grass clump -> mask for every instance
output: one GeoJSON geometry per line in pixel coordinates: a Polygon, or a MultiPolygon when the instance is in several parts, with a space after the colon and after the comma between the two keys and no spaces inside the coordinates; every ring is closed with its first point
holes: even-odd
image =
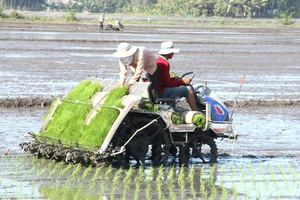
{"type": "Polygon", "coordinates": [[[65,21],[70,22],[78,21],[75,15],[77,14],[74,12],[70,12],[70,11],[66,13],[63,17],[65,21]]]}
{"type": "MultiPolygon", "coordinates": [[[[100,146],[118,115],[119,115],[119,108],[123,108],[124,106],[121,101],[121,98],[128,93],[128,89],[126,87],[120,88],[118,87],[111,90],[108,95],[104,103],[97,112],[96,115],[88,125],[84,121],[93,108],[93,106],[89,101],[94,94],[101,90],[99,83],[92,82],[91,80],[86,80],[81,82],[78,86],[71,90],[65,99],[62,99],[62,103],[56,109],[44,132],[39,133],[37,136],[38,141],[46,137],[58,140],[63,144],[71,146],[83,145],[87,149],[92,150],[96,147],[100,146]]],[[[46,115],[47,116],[55,103],[55,100],[50,107],[46,115]]]]}
{"type": "Polygon", "coordinates": [[[216,23],[219,25],[225,25],[225,22],[223,17],[222,19],[221,19],[216,23]]]}
{"type": "Polygon", "coordinates": [[[284,25],[291,25],[295,22],[293,21],[292,20],[292,16],[296,13],[294,12],[289,13],[289,11],[284,12],[282,11],[280,12],[279,13],[279,19],[281,24],[284,25]]]}
{"type": "Polygon", "coordinates": [[[25,16],[20,13],[16,11],[12,11],[10,14],[10,17],[16,19],[25,19],[25,16]]]}

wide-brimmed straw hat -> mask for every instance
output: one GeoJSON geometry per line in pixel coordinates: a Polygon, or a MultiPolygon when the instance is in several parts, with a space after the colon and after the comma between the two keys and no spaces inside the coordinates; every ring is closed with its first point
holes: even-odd
{"type": "Polygon", "coordinates": [[[113,52],[113,56],[120,58],[127,57],[132,55],[137,51],[137,47],[136,46],[132,46],[128,43],[127,42],[123,42],[118,45],[118,49],[114,54],[113,52]]]}
{"type": "Polygon", "coordinates": [[[166,41],[168,42],[164,42],[161,44],[161,48],[159,52],[158,53],[158,54],[165,55],[172,53],[178,53],[180,50],[180,48],[175,48],[175,47],[172,41],[166,41]]]}

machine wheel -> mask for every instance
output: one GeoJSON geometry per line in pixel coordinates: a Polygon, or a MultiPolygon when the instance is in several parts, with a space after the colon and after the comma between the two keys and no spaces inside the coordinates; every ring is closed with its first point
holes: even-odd
{"type": "Polygon", "coordinates": [[[213,138],[208,136],[201,132],[196,138],[192,139],[191,143],[192,153],[191,157],[200,158],[203,162],[204,163],[216,163],[217,161],[217,147],[214,139],[213,138]],[[208,145],[210,149],[210,154],[207,156],[210,156],[209,161],[206,161],[203,156],[202,152],[202,148],[204,145],[208,145]]]}
{"type": "Polygon", "coordinates": [[[188,164],[189,158],[193,157],[195,158],[199,158],[201,159],[203,163],[217,163],[217,147],[215,142],[213,138],[205,135],[205,133],[201,132],[197,132],[199,133],[194,133],[189,136],[189,138],[188,142],[184,145],[180,147],[179,158],[179,162],[180,166],[188,164]],[[204,157],[202,152],[202,148],[204,145],[208,145],[209,149],[210,148],[209,161],[206,161],[204,157]]]}
{"type": "Polygon", "coordinates": [[[131,156],[137,161],[137,165],[142,164],[144,165],[146,160],[150,156],[147,156],[151,150],[151,154],[150,158],[154,166],[156,166],[166,162],[168,154],[169,141],[167,141],[166,133],[161,125],[157,122],[152,123],[144,129],[141,128],[153,121],[153,118],[143,117],[139,116],[129,115],[121,124],[113,139],[113,144],[120,147],[129,141],[127,145],[125,146],[126,150],[125,154],[123,155],[123,159],[118,159],[121,165],[125,165],[129,164],[130,158],[131,156]],[[162,157],[162,152],[165,151],[165,157],[162,157]],[[136,133],[136,135],[132,139],[131,136],[136,133]],[[135,132],[140,129],[141,129],[138,133],[135,132]],[[162,147],[164,143],[164,149],[162,147]],[[151,146],[153,148],[148,148],[151,146]]]}
{"type": "Polygon", "coordinates": [[[188,164],[189,159],[190,155],[190,148],[188,144],[184,144],[186,145],[181,145],[179,148],[179,164],[180,168],[182,166],[187,166],[188,164]]]}

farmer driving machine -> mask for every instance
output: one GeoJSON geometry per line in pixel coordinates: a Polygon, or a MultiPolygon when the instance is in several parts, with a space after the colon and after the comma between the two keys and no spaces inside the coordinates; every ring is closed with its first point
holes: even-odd
{"type": "MultiPolygon", "coordinates": [[[[23,150],[39,156],[67,162],[78,163],[89,165],[112,164],[116,166],[130,165],[132,157],[139,164],[151,164],[155,166],[175,161],[181,165],[187,165],[191,158],[199,158],[205,163],[217,163],[217,148],[215,139],[220,138],[234,139],[237,135],[233,132],[232,120],[226,107],[213,91],[206,84],[197,84],[191,85],[194,90],[198,111],[191,111],[182,99],[158,99],[158,104],[151,103],[149,96],[149,82],[137,82],[128,89],[124,87],[119,87],[119,82],[115,80],[89,77],[80,83],[62,98],[54,99],[46,114],[41,128],[38,133],[29,132],[32,138],[30,142],[20,144],[23,150]]],[[[195,75],[191,72],[184,75],[195,75]]]]}

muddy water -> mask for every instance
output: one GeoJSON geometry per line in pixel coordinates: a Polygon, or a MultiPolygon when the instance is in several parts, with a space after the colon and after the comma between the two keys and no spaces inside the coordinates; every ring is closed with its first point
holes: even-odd
{"type": "MultiPolygon", "coordinates": [[[[189,185],[183,197],[179,185],[174,184],[176,199],[188,199],[209,198],[201,186],[201,181],[219,187],[215,199],[220,199],[228,193],[228,199],[240,198],[281,199],[298,199],[300,175],[299,167],[300,157],[300,137],[298,133],[300,129],[300,106],[275,106],[275,101],[300,101],[300,28],[285,28],[196,27],[152,26],[127,26],[124,32],[99,32],[93,24],[61,25],[51,25],[45,26],[30,24],[11,24],[0,24],[0,68],[1,82],[0,99],[28,98],[50,98],[63,95],[83,79],[88,76],[119,79],[117,61],[111,56],[120,41],[127,41],[134,45],[146,46],[154,52],[158,51],[160,43],[171,38],[182,51],[171,60],[172,70],[181,73],[193,70],[196,74],[194,83],[207,81],[209,86],[225,101],[235,99],[240,86],[241,78],[245,73],[246,77],[238,99],[239,101],[264,100],[271,102],[268,106],[254,106],[238,107],[234,112],[234,125],[237,132],[244,134],[235,141],[229,140],[217,140],[219,156],[216,170],[212,172],[213,166],[205,165],[195,158],[185,170],[187,174],[193,170],[196,178],[192,181],[195,189],[189,185]]],[[[98,190],[90,186],[92,177],[96,172],[95,168],[83,179],[84,169],[80,169],[75,179],[72,175],[76,168],[71,168],[59,176],[67,166],[43,160],[36,160],[21,151],[18,144],[30,140],[26,136],[27,131],[38,131],[42,123],[43,117],[47,109],[38,106],[26,108],[22,107],[0,108],[0,134],[1,140],[0,147],[2,155],[10,148],[8,156],[2,156],[0,161],[0,199],[46,198],[43,186],[53,186],[57,188],[64,186],[75,188],[85,188],[87,193],[106,198],[110,197],[110,187],[113,183],[112,179],[105,178],[106,167],[102,168],[103,174],[93,182],[98,188],[98,190]],[[53,172],[54,166],[58,166],[57,171],[53,172]]],[[[152,176],[148,167],[142,172],[150,176],[140,189],[140,199],[146,198],[146,186],[150,185],[150,192],[152,199],[160,199],[156,177],[152,176]]],[[[170,174],[171,168],[167,168],[162,174],[163,188],[168,188],[170,184],[165,177],[170,174]]],[[[122,199],[124,183],[117,187],[114,198],[122,199]]],[[[127,198],[133,199],[137,186],[132,182],[127,198]]],[[[172,199],[170,192],[166,189],[161,192],[168,199],[172,199]]],[[[173,178],[179,183],[179,174],[178,169],[173,178]]],[[[123,172],[119,178],[123,181],[127,172],[123,172]]],[[[134,169],[134,174],[138,174],[138,169],[134,169]]]]}

